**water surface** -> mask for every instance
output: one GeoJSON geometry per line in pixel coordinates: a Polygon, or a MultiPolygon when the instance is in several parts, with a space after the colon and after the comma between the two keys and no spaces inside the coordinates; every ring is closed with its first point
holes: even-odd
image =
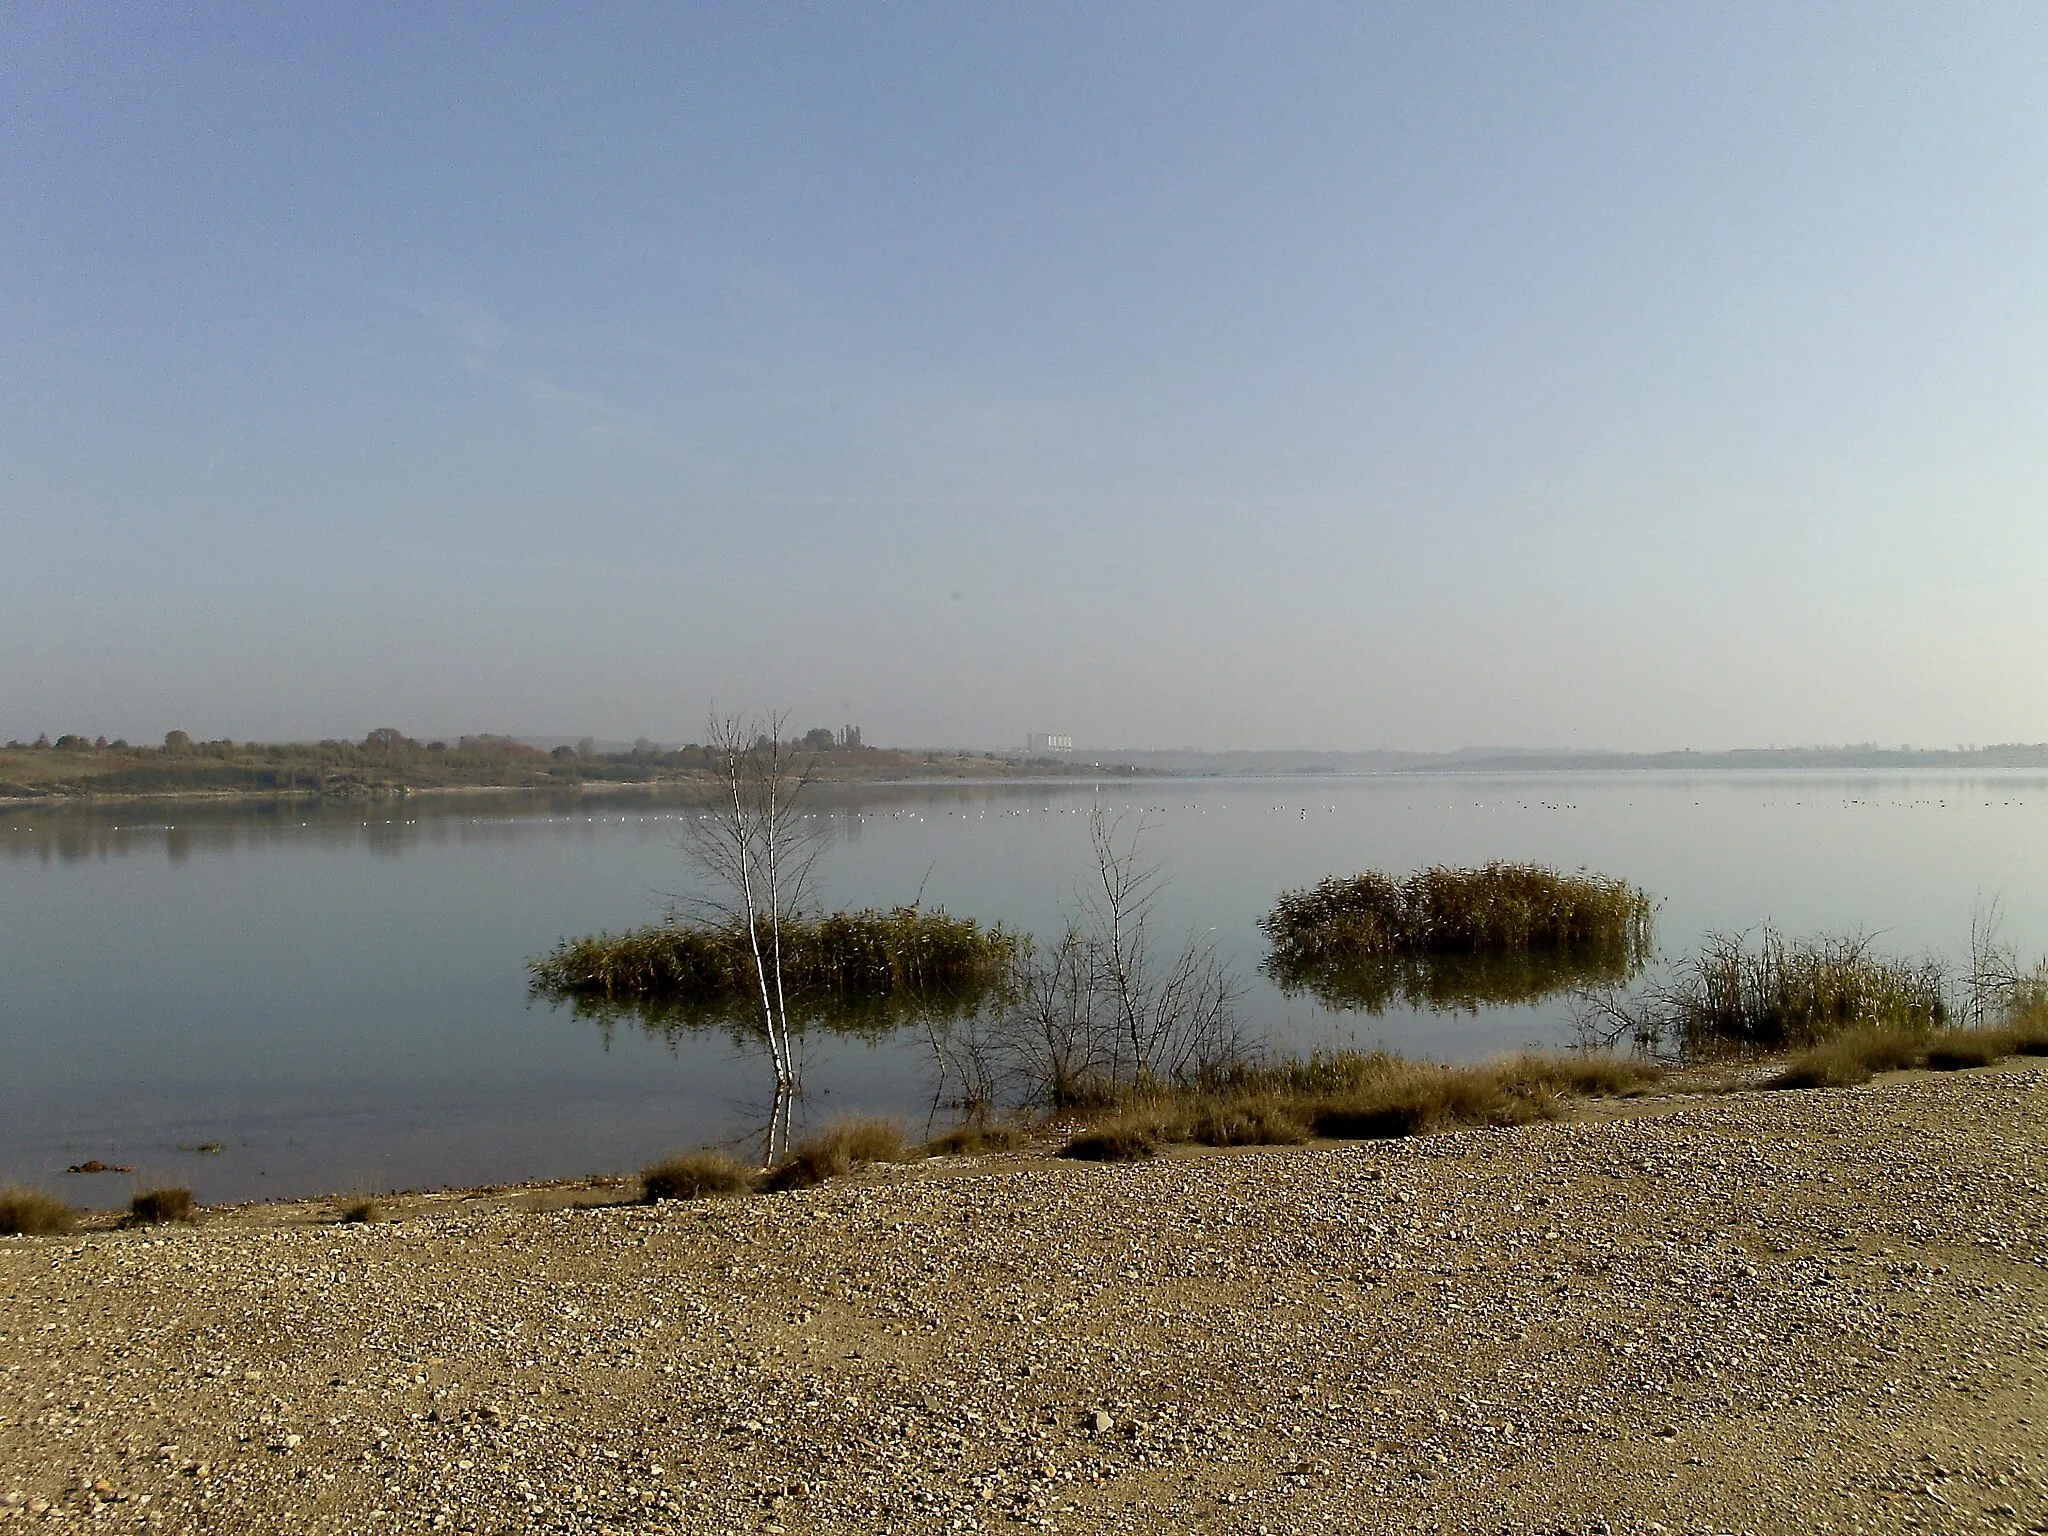
{"type": "MultiPolygon", "coordinates": [[[[725,1030],[650,1032],[625,1019],[605,1027],[528,997],[522,963],[565,935],[640,924],[694,889],[673,794],[615,799],[464,795],[338,806],[209,804],[0,810],[0,1178],[32,1179],[84,1203],[119,1204],[141,1182],[189,1182],[205,1200],[510,1181],[631,1169],[663,1151],[752,1135],[765,1108],[763,1064],[725,1030]],[[90,1159],[133,1165],[134,1175],[68,1176],[63,1168],[90,1159]]],[[[1975,907],[2001,900],[2007,937],[2029,957],[2048,951],[2048,775],[1635,774],[1445,775],[845,787],[816,795],[837,836],[821,867],[825,900],[848,905],[910,901],[1045,933],[1089,870],[1085,816],[1094,797],[1148,821],[1148,845],[1170,869],[1166,926],[1212,934],[1244,983],[1247,1027],[1273,1050],[1355,1045],[1458,1058],[1570,1036],[1564,1000],[1442,1013],[1395,1003],[1380,1016],[1282,992],[1260,974],[1256,920],[1280,890],[1336,873],[1513,858],[1621,875],[1660,896],[1659,947],[1676,954],[1707,932],[1774,921],[1787,932],[1876,931],[1890,951],[1963,956],[1975,907]]],[[[877,1109],[922,1120],[931,1109],[932,1075],[916,1031],[876,1039],[811,1034],[806,1115],[877,1109]]]]}

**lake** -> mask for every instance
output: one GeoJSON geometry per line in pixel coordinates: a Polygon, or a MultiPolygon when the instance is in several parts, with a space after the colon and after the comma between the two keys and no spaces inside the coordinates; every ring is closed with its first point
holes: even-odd
{"type": "MultiPolygon", "coordinates": [[[[633,1170],[660,1153],[757,1136],[769,1088],[765,1064],[728,1030],[649,1031],[628,1018],[598,1023],[528,996],[523,963],[565,936],[642,924],[697,888],[678,833],[687,805],[672,791],[574,799],[464,794],[330,805],[205,803],[0,809],[0,1180],[30,1180],[83,1204],[118,1205],[147,1183],[189,1183],[206,1202],[505,1182],[633,1170]],[[133,1166],[133,1174],[65,1175],[87,1159],[133,1166]]],[[[819,871],[829,905],[924,904],[1046,933],[1090,871],[1086,818],[1095,797],[1147,820],[1146,848],[1168,867],[1164,931],[1212,934],[1245,987],[1241,1011],[1251,1035],[1275,1052],[1338,1044],[1457,1059],[1571,1037],[1563,998],[1454,1014],[1394,1006],[1378,1017],[1283,992],[1260,974],[1257,920],[1281,890],[1364,869],[1526,860],[1623,876],[1659,897],[1658,947],[1668,959],[1709,933],[1773,921],[1788,934],[1866,931],[1893,953],[1966,957],[1973,911],[1998,901],[2006,938],[2030,959],[2048,951],[2048,775],[1622,774],[1432,775],[818,787],[812,808],[835,832],[819,871]]],[[[925,1124],[934,1080],[919,1032],[871,1039],[811,1032],[802,1117],[879,1110],[925,1124]]]]}

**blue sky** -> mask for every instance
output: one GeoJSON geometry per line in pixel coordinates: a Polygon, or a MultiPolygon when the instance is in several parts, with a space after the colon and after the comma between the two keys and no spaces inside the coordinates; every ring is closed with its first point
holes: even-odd
{"type": "Polygon", "coordinates": [[[713,707],[863,722],[871,741],[1002,745],[1048,729],[1106,746],[1696,745],[2048,739],[2048,11],[2018,6],[94,6],[0,8],[0,732],[287,737],[399,727],[689,738],[713,707]]]}

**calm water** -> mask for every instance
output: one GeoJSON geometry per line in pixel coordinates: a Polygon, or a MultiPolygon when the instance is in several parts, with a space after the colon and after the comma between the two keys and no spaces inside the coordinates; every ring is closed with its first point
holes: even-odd
{"type": "MultiPolygon", "coordinates": [[[[679,805],[644,796],[570,803],[467,796],[350,808],[210,807],[0,812],[0,1177],[41,1182],[82,1203],[117,1205],[142,1181],[190,1183],[205,1200],[494,1182],[632,1169],[660,1152],[754,1134],[763,1111],[764,1066],[720,1030],[666,1037],[624,1021],[605,1027],[527,998],[522,963],[564,935],[649,922],[693,877],[678,847],[679,805]],[[134,1165],[134,1175],[66,1176],[63,1168],[90,1159],[134,1165]]],[[[1213,932],[1246,987],[1243,1011],[1254,1033],[1277,1049],[1348,1043],[1457,1058],[1569,1035],[1568,1009],[1558,1000],[1464,1014],[1336,1012],[1262,979],[1255,921],[1279,891],[1334,873],[1511,858],[1615,873],[1661,896],[1659,947],[1683,952],[1704,932],[1773,920],[1788,932],[1879,931],[1888,950],[1963,956],[1975,906],[1999,899],[2007,937],[2028,957],[2048,952],[2048,776],[1634,774],[1151,781],[1143,784],[877,787],[818,795],[838,835],[821,868],[830,904],[895,904],[917,894],[956,913],[1044,932],[1089,869],[1085,820],[1092,797],[1147,812],[1150,847],[1171,869],[1167,926],[1213,932]]],[[[933,1088],[922,1045],[908,1032],[879,1042],[814,1035],[806,1048],[809,1116],[875,1109],[923,1120],[933,1088]]]]}

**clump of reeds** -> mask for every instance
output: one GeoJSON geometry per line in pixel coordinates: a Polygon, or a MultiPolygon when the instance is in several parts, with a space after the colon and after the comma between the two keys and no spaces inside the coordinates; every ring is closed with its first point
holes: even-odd
{"type": "Polygon", "coordinates": [[[785,1160],[763,1176],[759,1187],[772,1193],[809,1187],[868,1165],[909,1160],[912,1156],[900,1123],[878,1117],[845,1120],[794,1146],[785,1160]]]}
{"type": "Polygon", "coordinates": [[[1654,907],[1648,894],[1616,878],[1586,873],[1568,875],[1539,866],[1495,861],[1475,870],[1432,866],[1401,880],[1375,870],[1347,878],[1330,877],[1311,889],[1285,892],[1261,922],[1275,964],[1297,966],[1389,956],[1453,953],[1472,954],[1544,949],[1633,953],[1647,948],[1654,907]]]}
{"type": "MultiPolygon", "coordinates": [[[[989,986],[1001,982],[1021,951],[1021,938],[1001,928],[914,907],[872,909],[784,919],[779,934],[783,983],[791,990],[854,999],[989,986]]],[[[759,987],[752,944],[744,918],[718,924],[666,923],[618,935],[604,934],[566,941],[527,966],[535,989],[546,994],[593,996],[620,1001],[651,998],[706,1001],[749,994],[759,987]]],[[[764,917],[757,928],[764,953],[777,942],[764,917]]]]}
{"type": "Polygon", "coordinates": [[[1635,1000],[1587,995],[1581,1002],[1591,1016],[1581,1019],[1590,1029],[1629,1033],[1646,1049],[1674,1048],[1686,1059],[1701,1059],[1734,1051],[1769,1051],[1816,1046],[1848,1032],[1887,1031],[1921,1034],[1946,1024],[1950,1017],[1945,971],[1937,961],[1908,962],[1877,955],[1868,938],[1835,936],[1793,941],[1767,926],[1754,935],[1710,935],[1698,954],[1676,965],[1669,977],[1635,1000]]]}
{"type": "Polygon", "coordinates": [[[0,1235],[43,1235],[69,1232],[76,1223],[76,1212],[66,1203],[42,1192],[22,1187],[0,1187],[0,1235]]]}
{"type": "Polygon", "coordinates": [[[662,1160],[644,1169],[641,1174],[644,1200],[650,1204],[666,1200],[689,1200],[713,1195],[739,1193],[750,1189],[754,1179],[754,1172],[728,1154],[714,1150],[706,1150],[662,1160]]]}
{"type": "Polygon", "coordinates": [[[130,1201],[130,1219],[141,1224],[197,1221],[197,1210],[192,1190],[184,1187],[163,1187],[136,1194],[130,1201]]]}

